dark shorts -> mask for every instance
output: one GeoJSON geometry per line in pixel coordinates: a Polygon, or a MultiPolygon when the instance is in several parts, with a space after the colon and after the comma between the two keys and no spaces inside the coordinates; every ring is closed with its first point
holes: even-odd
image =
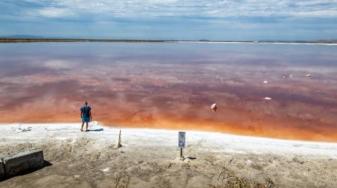
{"type": "Polygon", "coordinates": [[[82,122],[86,122],[86,123],[90,122],[90,117],[82,117],[82,122]]]}

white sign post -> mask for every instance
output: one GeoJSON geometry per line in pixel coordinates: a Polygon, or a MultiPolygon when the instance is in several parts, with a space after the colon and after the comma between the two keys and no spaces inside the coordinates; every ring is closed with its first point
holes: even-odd
{"type": "Polygon", "coordinates": [[[178,146],[180,149],[180,159],[182,160],[184,159],[183,152],[183,148],[185,148],[185,141],[186,133],[184,132],[179,132],[178,135],[178,146]]]}

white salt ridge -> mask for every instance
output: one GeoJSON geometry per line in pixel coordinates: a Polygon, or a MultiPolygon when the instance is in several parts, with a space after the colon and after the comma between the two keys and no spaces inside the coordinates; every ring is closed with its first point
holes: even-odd
{"type": "MultiPolygon", "coordinates": [[[[5,145],[12,143],[42,142],[49,139],[66,140],[71,140],[83,137],[87,137],[94,138],[98,148],[104,144],[117,143],[119,130],[122,129],[122,143],[125,149],[131,148],[141,145],[146,145],[155,147],[168,146],[173,148],[177,147],[177,135],[178,131],[170,130],[157,129],[105,127],[98,124],[88,127],[92,130],[98,130],[100,131],[80,132],[80,124],[66,123],[62,124],[0,124],[0,130],[1,134],[0,141],[0,145],[5,145]],[[19,127],[22,128],[32,127],[30,131],[24,132],[15,132],[19,127]]],[[[207,150],[215,152],[243,153],[272,154],[286,155],[291,154],[300,155],[321,156],[333,158],[337,158],[337,143],[317,142],[302,141],[286,140],[248,136],[241,136],[221,133],[211,132],[191,131],[185,130],[187,145],[199,146],[197,148],[201,150],[207,150]]]]}

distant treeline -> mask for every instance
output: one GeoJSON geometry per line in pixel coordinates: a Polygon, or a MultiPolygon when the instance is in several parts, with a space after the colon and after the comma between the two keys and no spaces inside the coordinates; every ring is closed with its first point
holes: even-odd
{"type": "Polygon", "coordinates": [[[135,42],[133,43],[141,42],[139,43],[146,42],[170,42],[173,40],[143,40],[125,39],[74,39],[52,38],[0,38],[0,43],[15,43],[34,42],[135,42]]]}
{"type": "Polygon", "coordinates": [[[337,40],[325,40],[305,41],[297,40],[293,41],[271,40],[249,41],[248,40],[242,41],[220,40],[151,40],[129,39],[87,39],[65,38],[20,38],[0,37],[0,43],[10,43],[41,42],[123,42],[140,43],[149,42],[151,43],[174,42],[222,42],[227,43],[225,42],[232,43],[236,42],[245,43],[320,43],[333,44],[337,44],[337,40]]]}

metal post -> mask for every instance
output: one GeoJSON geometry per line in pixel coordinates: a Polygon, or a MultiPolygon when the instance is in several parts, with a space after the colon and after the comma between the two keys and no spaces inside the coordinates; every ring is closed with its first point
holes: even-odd
{"type": "Polygon", "coordinates": [[[184,160],[183,149],[185,146],[185,139],[186,133],[184,132],[178,132],[178,146],[180,149],[180,160],[184,160]]]}

